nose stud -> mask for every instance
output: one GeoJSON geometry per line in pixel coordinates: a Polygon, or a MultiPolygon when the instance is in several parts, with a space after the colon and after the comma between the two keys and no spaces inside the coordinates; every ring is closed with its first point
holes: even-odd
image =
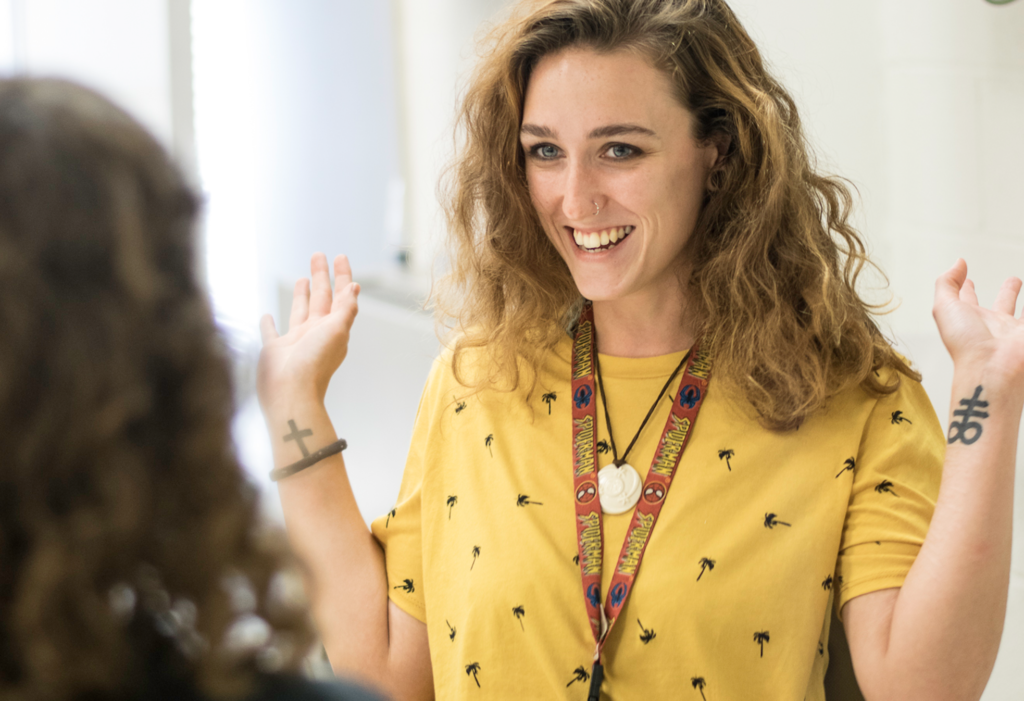
{"type": "Polygon", "coordinates": [[[600,207],[596,201],[592,201],[595,206],[595,216],[599,215],[600,209],[600,207]]]}

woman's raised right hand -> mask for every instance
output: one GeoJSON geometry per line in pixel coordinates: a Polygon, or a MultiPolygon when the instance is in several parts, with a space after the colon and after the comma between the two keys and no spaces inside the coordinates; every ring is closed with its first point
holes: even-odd
{"type": "Polygon", "coordinates": [[[335,287],[332,293],[326,255],[317,252],[311,259],[311,279],[299,279],[295,286],[287,333],[279,336],[271,314],[263,315],[260,325],[263,346],[260,356],[257,375],[257,393],[265,415],[270,416],[277,404],[290,404],[297,400],[315,400],[322,403],[332,376],[346,356],[350,330],[358,309],[359,284],[352,282],[351,269],[346,255],[339,255],[334,259],[335,287]]]}

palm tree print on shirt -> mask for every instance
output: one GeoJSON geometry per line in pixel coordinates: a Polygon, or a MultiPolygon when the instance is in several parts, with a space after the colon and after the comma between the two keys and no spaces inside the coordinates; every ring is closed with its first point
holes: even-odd
{"type": "Polygon", "coordinates": [[[517,506],[524,507],[530,505],[544,505],[541,502],[531,501],[529,496],[524,494],[519,494],[517,500],[517,506]]]}
{"type": "Polygon", "coordinates": [[[392,588],[394,589],[401,589],[410,594],[415,592],[413,580],[408,578],[403,580],[403,583],[392,588]]]}
{"type": "Polygon", "coordinates": [[[454,412],[457,415],[461,413],[465,409],[467,405],[465,401],[460,401],[462,402],[457,402],[454,412]]]}
{"type": "Polygon", "coordinates": [[[471,675],[479,689],[480,685],[477,675],[480,670],[480,664],[477,662],[475,662],[465,666],[466,674],[471,675]]]}
{"type": "Polygon", "coordinates": [[[729,471],[731,471],[731,465],[730,460],[734,455],[734,451],[730,449],[723,450],[718,450],[718,457],[721,461],[723,458],[726,462],[729,471]]]}
{"type": "Polygon", "coordinates": [[[602,439],[597,442],[597,452],[600,454],[605,454],[610,452],[611,448],[609,444],[606,439],[602,439]]]}
{"type": "Polygon", "coordinates": [[[640,636],[640,640],[646,645],[647,644],[656,637],[656,633],[651,629],[646,629],[642,624],[638,617],[637,621],[642,631],[640,636]]]}
{"type": "Polygon", "coordinates": [[[451,517],[452,508],[457,504],[458,499],[456,495],[450,495],[447,497],[446,504],[449,509],[449,521],[451,517]]]}
{"type": "Polygon", "coordinates": [[[446,624],[448,627],[450,631],[449,636],[451,641],[454,641],[456,634],[456,628],[452,626],[451,625],[446,618],[446,624]]]}
{"type": "Polygon", "coordinates": [[[769,633],[768,631],[763,631],[759,632],[755,632],[753,638],[755,643],[760,644],[760,655],[763,659],[763,650],[764,644],[770,642],[769,633]]]}
{"type": "Polygon", "coordinates": [[[578,553],[574,555],[572,559],[574,564],[577,566],[579,565],[579,555],[578,553]]]}
{"type": "Polygon", "coordinates": [[[556,392],[549,392],[542,395],[541,400],[547,404],[549,416],[551,413],[551,403],[557,399],[557,395],[556,392]]]}
{"type": "Polygon", "coordinates": [[[833,583],[833,579],[832,575],[828,575],[821,585],[824,590],[831,590],[833,583]]]}
{"type": "Polygon", "coordinates": [[[879,493],[888,493],[899,498],[899,496],[896,492],[892,490],[893,484],[890,480],[884,480],[874,487],[874,490],[879,493]]]}
{"type": "Polygon", "coordinates": [[[388,528],[389,524],[391,518],[396,516],[396,508],[394,508],[389,512],[388,513],[386,523],[386,528],[388,528]]]}
{"type": "Polygon", "coordinates": [[[844,467],[836,476],[836,478],[840,477],[844,472],[849,471],[853,471],[856,465],[855,461],[856,460],[852,457],[843,462],[844,467]]]}
{"type": "Polygon", "coordinates": [[[494,438],[493,434],[489,434],[485,439],[485,445],[488,449],[491,457],[493,458],[493,453],[491,448],[494,438]]]}
{"type": "Polygon", "coordinates": [[[525,633],[525,628],[522,620],[525,614],[524,607],[520,605],[513,608],[512,611],[513,615],[517,618],[520,623],[522,629],[525,633]]]}
{"type": "Polygon", "coordinates": [[[912,424],[913,422],[909,419],[904,416],[902,410],[898,410],[891,413],[891,423],[895,425],[895,424],[906,423],[912,424]]]}
{"type": "Polygon", "coordinates": [[[716,561],[706,557],[700,558],[699,564],[701,568],[701,571],[696,581],[700,581],[701,578],[706,570],[713,570],[715,566],[716,561]]]}
{"type": "Polygon", "coordinates": [[[784,526],[791,527],[791,524],[786,522],[778,521],[776,513],[766,513],[764,520],[764,527],[772,530],[775,526],[780,525],[784,526]]]}
{"type": "Polygon", "coordinates": [[[473,560],[470,569],[471,571],[475,565],[475,563],[480,555],[480,546],[473,546],[471,553],[473,560]]]}
{"type": "Polygon", "coordinates": [[[824,656],[824,647],[823,643],[819,640],[818,647],[818,652],[819,656],[824,656]]]}
{"type": "Polygon", "coordinates": [[[581,665],[574,670],[574,678],[565,686],[567,687],[576,682],[588,682],[590,675],[585,666],[581,665]]]}
{"type": "Polygon", "coordinates": [[[706,697],[704,695],[703,690],[706,685],[706,680],[702,677],[691,677],[691,683],[693,688],[699,690],[704,701],[706,701],[706,697]]]}

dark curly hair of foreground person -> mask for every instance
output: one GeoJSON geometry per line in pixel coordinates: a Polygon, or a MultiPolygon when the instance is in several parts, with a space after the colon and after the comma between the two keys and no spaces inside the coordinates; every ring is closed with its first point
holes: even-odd
{"type": "MultiPolygon", "coordinates": [[[[260,523],[257,492],[246,480],[233,451],[230,430],[233,408],[229,361],[195,274],[194,224],[200,204],[162,148],[128,115],[92,91],[58,80],[0,80],[0,699],[20,701],[237,697],[258,690],[261,699],[280,695],[282,680],[264,672],[297,669],[313,641],[305,609],[296,604],[294,564],[288,561],[281,535],[260,523]]],[[[287,698],[342,698],[296,692],[287,698]]]]}

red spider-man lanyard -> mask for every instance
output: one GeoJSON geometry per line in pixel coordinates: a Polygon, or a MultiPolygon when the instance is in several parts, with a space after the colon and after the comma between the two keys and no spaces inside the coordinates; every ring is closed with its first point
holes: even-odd
{"type": "Polygon", "coordinates": [[[695,345],[690,354],[657,449],[631,520],[603,608],[600,603],[603,550],[603,522],[597,480],[597,419],[595,385],[595,340],[592,305],[584,307],[575,335],[572,354],[572,433],[573,441],[575,502],[579,563],[586,608],[596,645],[588,699],[598,701],[603,676],[602,653],[608,633],[620,614],[631,591],[647,545],[707,391],[710,372],[710,358],[695,345]]]}

